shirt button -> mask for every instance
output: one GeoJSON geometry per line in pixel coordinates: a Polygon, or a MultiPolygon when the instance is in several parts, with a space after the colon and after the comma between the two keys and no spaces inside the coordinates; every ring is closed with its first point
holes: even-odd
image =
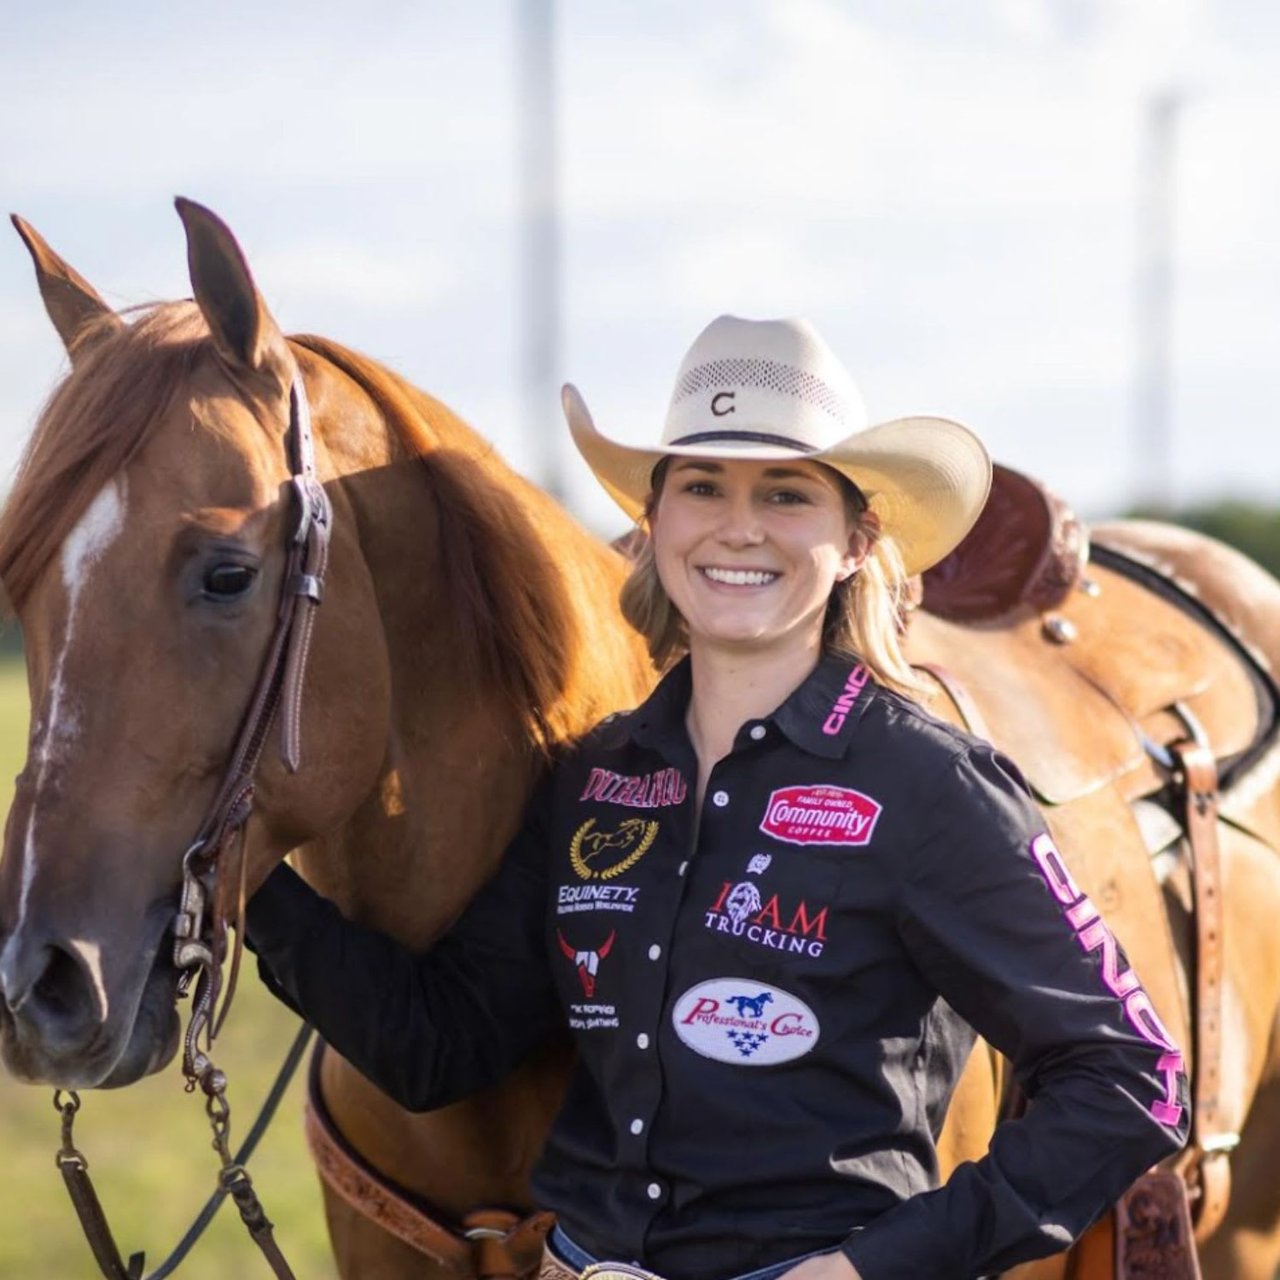
{"type": "Polygon", "coordinates": [[[712,799],[714,806],[722,808],[729,804],[729,797],[728,793],[722,790],[718,790],[713,794],[712,799]]]}
{"type": "Polygon", "coordinates": [[[657,960],[661,954],[661,948],[657,943],[650,946],[648,953],[649,960],[657,960]]]}
{"type": "Polygon", "coordinates": [[[688,864],[687,860],[679,864],[678,873],[679,876],[684,876],[687,870],[688,864]]]}
{"type": "Polygon", "coordinates": [[[662,1189],[658,1183],[654,1182],[648,1185],[647,1190],[648,1197],[653,1201],[661,1197],[662,1189]]]}
{"type": "Polygon", "coordinates": [[[645,1049],[649,1046],[650,1040],[649,1036],[645,1033],[641,1032],[636,1036],[636,1044],[641,1049],[645,1049]]]}
{"type": "Polygon", "coordinates": [[[638,1135],[643,1131],[644,1123],[642,1119],[637,1118],[632,1120],[630,1127],[630,1132],[634,1135],[638,1135]]]}
{"type": "Polygon", "coordinates": [[[752,739],[758,741],[764,738],[767,731],[765,725],[756,725],[750,730],[749,735],[752,739]]]}

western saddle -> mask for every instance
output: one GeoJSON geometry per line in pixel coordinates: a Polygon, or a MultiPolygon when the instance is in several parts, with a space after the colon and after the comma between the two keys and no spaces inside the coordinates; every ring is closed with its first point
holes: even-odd
{"type": "Polygon", "coordinates": [[[1095,541],[1067,506],[1030,478],[997,465],[990,499],[973,531],[947,559],[923,575],[918,607],[909,613],[907,649],[915,665],[935,679],[968,730],[993,742],[1017,763],[1038,798],[1071,870],[1108,917],[1166,1024],[1180,1044],[1191,1047],[1192,1134],[1186,1151],[1140,1179],[1077,1251],[1073,1277],[1200,1278],[1194,1243],[1208,1237],[1225,1215],[1229,1189],[1229,1153],[1236,1143],[1246,1100],[1223,1096],[1222,1052],[1223,913],[1220,888],[1220,843],[1232,833],[1219,822],[1220,793],[1273,743],[1280,728],[1280,697],[1267,671],[1203,602],[1116,545],[1095,541]],[[1181,963],[1164,899],[1181,902],[1181,963]]]}

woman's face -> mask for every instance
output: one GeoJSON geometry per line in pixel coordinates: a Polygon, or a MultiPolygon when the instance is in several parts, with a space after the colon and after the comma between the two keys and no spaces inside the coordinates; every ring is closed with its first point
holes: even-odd
{"type": "Polygon", "coordinates": [[[650,525],[657,570],[663,587],[687,624],[691,650],[703,645],[749,651],[820,643],[825,609],[834,585],[856,571],[867,553],[867,539],[851,522],[837,475],[821,465],[801,460],[781,462],[672,458],[650,525]]]}

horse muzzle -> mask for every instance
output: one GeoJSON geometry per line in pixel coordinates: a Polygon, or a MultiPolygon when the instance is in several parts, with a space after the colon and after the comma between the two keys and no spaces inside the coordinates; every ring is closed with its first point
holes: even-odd
{"type": "Polygon", "coordinates": [[[24,1081],[77,1089],[124,1085],[162,1067],[172,1057],[178,1042],[178,1021],[175,1006],[176,973],[169,958],[170,950],[160,945],[173,912],[169,908],[160,919],[158,928],[148,928],[149,944],[128,973],[110,982],[101,943],[58,937],[30,924],[7,936],[0,947],[0,1057],[8,1071],[24,1081]]]}

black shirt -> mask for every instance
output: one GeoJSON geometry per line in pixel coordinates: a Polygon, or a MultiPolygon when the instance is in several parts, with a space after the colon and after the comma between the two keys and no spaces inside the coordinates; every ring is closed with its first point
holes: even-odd
{"type": "Polygon", "coordinates": [[[534,1194],[595,1257],[637,1260],[671,1280],[715,1280],[818,1249],[842,1247],[866,1280],[975,1276],[1066,1247],[1143,1170],[1185,1142],[1189,1116],[1182,1064],[1112,937],[1071,881],[1014,766],[992,749],[868,680],[862,666],[828,657],[772,716],[742,725],[730,755],[714,766],[695,828],[695,757],[683,722],[690,692],[687,660],[672,671],[643,706],[605,721],[557,762],[499,870],[445,939],[419,956],[347,921],[282,867],[249,905],[249,934],[270,985],[370,1078],[411,1109],[436,1106],[494,1082],[539,1041],[568,1022],[579,1063],[535,1174],[534,1194]],[[976,1028],[1011,1060],[1031,1103],[1024,1117],[1000,1127],[985,1158],[962,1166],[939,1188],[934,1141],[976,1028]]]}

